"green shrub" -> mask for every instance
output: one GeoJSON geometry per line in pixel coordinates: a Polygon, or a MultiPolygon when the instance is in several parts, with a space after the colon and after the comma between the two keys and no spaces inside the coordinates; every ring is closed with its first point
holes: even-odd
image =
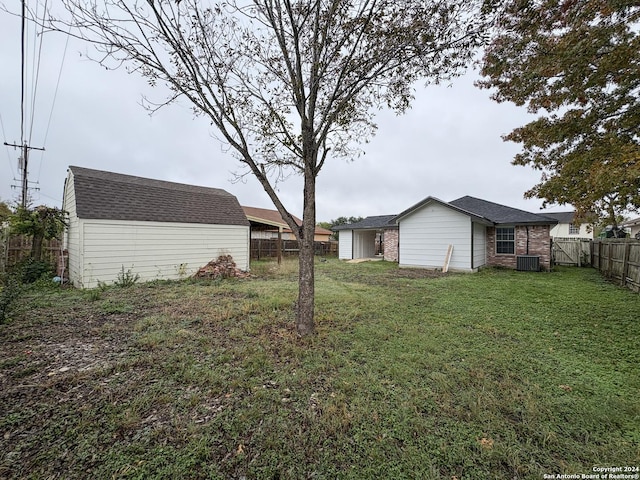
{"type": "Polygon", "coordinates": [[[121,271],[118,273],[116,281],[114,281],[114,285],[121,288],[127,288],[132,286],[139,280],[140,276],[139,274],[133,274],[132,269],[125,270],[122,264],[121,271]]]}
{"type": "Polygon", "coordinates": [[[6,321],[22,291],[22,285],[21,283],[15,274],[4,274],[0,279],[0,324],[2,324],[6,321]]]}
{"type": "Polygon", "coordinates": [[[30,257],[19,262],[11,268],[11,274],[15,276],[20,283],[27,284],[33,283],[43,277],[53,277],[55,270],[53,265],[49,262],[40,260],[36,260],[30,257]]]}

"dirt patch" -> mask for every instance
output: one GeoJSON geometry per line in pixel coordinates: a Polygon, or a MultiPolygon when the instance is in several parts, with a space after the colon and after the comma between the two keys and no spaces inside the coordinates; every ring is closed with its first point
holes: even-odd
{"type": "Polygon", "coordinates": [[[388,276],[392,278],[408,278],[412,279],[429,278],[439,278],[448,275],[447,273],[444,273],[440,270],[430,269],[408,268],[397,268],[399,269],[389,270],[388,276]]]}

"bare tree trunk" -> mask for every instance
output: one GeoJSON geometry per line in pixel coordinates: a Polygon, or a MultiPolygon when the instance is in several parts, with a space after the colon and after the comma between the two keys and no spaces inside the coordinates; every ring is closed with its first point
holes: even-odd
{"type": "Polygon", "coordinates": [[[301,236],[299,240],[299,293],[296,316],[296,327],[298,335],[305,336],[313,334],[315,329],[314,318],[314,302],[315,292],[314,269],[314,241],[316,212],[315,201],[315,183],[316,179],[308,166],[305,170],[304,204],[301,236]]]}

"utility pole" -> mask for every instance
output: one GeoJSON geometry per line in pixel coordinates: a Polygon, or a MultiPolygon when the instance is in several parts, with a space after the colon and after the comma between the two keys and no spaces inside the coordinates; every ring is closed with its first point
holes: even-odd
{"type": "Polygon", "coordinates": [[[18,167],[21,172],[21,207],[26,208],[28,201],[28,158],[29,150],[39,150],[44,151],[44,148],[30,147],[25,139],[25,98],[26,76],[26,9],[26,0],[22,0],[21,31],[21,121],[20,125],[21,131],[21,145],[4,142],[4,145],[22,149],[22,153],[18,167]]]}
{"type": "Polygon", "coordinates": [[[28,193],[28,156],[29,150],[39,150],[44,152],[45,148],[31,147],[25,142],[23,145],[11,144],[4,142],[4,145],[22,149],[22,153],[21,160],[19,164],[19,169],[22,173],[21,184],[21,206],[25,209],[27,205],[28,193]]]}

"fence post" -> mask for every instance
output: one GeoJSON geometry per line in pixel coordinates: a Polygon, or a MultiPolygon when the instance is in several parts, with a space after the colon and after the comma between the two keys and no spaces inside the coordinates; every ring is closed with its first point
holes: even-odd
{"type": "Polygon", "coordinates": [[[277,263],[279,266],[282,262],[282,228],[278,228],[278,235],[276,244],[277,252],[277,263]]]}
{"type": "Polygon", "coordinates": [[[625,244],[623,256],[623,264],[621,284],[623,286],[625,286],[629,268],[629,258],[630,254],[631,244],[628,240],[625,240],[625,244]]]}

